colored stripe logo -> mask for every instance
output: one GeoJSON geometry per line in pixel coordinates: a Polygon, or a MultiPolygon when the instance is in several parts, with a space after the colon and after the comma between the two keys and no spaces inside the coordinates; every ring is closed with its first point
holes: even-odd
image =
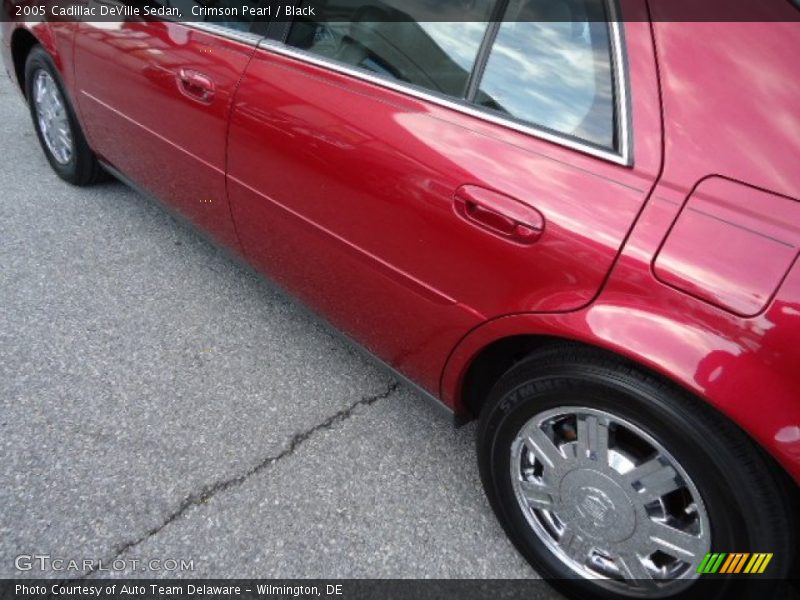
{"type": "Polygon", "coordinates": [[[773,556],[773,553],[708,553],[697,568],[697,573],[706,574],[760,574],[764,573],[773,556]]]}

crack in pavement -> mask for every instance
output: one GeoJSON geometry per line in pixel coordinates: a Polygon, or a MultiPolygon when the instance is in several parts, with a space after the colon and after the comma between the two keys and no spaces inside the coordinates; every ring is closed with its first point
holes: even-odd
{"type": "MultiPolygon", "coordinates": [[[[138,539],[124,543],[116,548],[111,558],[101,561],[104,564],[110,564],[130,549],[137,546],[157,534],[177,519],[191,507],[203,504],[219,493],[241,485],[251,478],[275,463],[293,454],[303,444],[318,432],[329,429],[334,425],[345,421],[352,417],[358,408],[364,406],[370,406],[381,400],[387,399],[401,386],[396,382],[391,382],[383,393],[365,397],[332,415],[320,423],[306,430],[292,436],[287,447],[277,455],[266,458],[241,475],[206,486],[200,492],[190,495],[184,499],[177,509],[172,512],[157,526],[149,530],[138,539]]],[[[79,580],[87,579],[96,571],[92,568],[86,573],[74,579],[79,580]]]]}

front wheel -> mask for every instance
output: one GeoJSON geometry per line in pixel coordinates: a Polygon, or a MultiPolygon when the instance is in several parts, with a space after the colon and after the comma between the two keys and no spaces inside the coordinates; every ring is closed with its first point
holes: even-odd
{"type": "Polygon", "coordinates": [[[89,147],[51,57],[41,46],[35,46],[27,57],[25,71],[25,89],[34,126],[41,146],[51,166],[58,176],[68,182],[78,186],[88,185],[98,180],[102,172],[96,157],[89,147]]]}
{"type": "MultiPolygon", "coordinates": [[[[702,403],[670,385],[600,351],[568,345],[542,351],[512,368],[495,387],[481,414],[478,441],[478,457],[483,484],[496,515],[516,547],[541,575],[574,598],[711,598],[725,593],[732,580],[716,579],[708,589],[697,569],[709,553],[772,553],[765,577],[785,578],[795,550],[788,497],[772,465],[740,430],[702,403]]],[[[764,598],[764,581],[740,576],[735,582],[737,598],[750,593],[764,598]]]]}

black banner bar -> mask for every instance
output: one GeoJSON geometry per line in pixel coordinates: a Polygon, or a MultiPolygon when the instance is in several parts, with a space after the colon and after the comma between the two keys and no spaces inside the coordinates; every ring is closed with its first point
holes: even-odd
{"type": "MultiPolygon", "coordinates": [[[[0,0],[2,4],[1,21],[27,20],[118,22],[137,20],[162,19],[183,22],[208,22],[226,25],[232,23],[285,22],[299,19],[321,21],[349,20],[355,12],[370,22],[481,22],[490,19],[495,0],[0,0]]],[[[605,6],[605,0],[520,0],[503,16],[505,21],[525,21],[554,22],[595,20],[602,21],[650,20],[668,22],[800,22],[800,0],[648,0],[649,17],[644,17],[642,9],[635,10],[635,17],[625,6],[631,2],[644,2],[644,0],[611,0],[611,10],[595,10],[594,5],[605,6]]]]}
{"type": "MultiPolygon", "coordinates": [[[[197,579],[155,580],[109,578],[105,579],[57,580],[0,579],[0,600],[289,600],[299,599],[348,600],[372,600],[376,599],[397,600],[486,600],[558,600],[563,598],[550,584],[542,580],[317,580],[245,580],[197,579]]],[[[740,594],[747,590],[749,598],[758,596],[775,600],[800,600],[796,582],[772,580],[745,576],[720,578],[712,576],[698,581],[692,592],[694,598],[701,597],[712,600],[730,597],[745,597],[740,594]]],[[[552,583],[559,588],[559,582],[552,583]]]]}

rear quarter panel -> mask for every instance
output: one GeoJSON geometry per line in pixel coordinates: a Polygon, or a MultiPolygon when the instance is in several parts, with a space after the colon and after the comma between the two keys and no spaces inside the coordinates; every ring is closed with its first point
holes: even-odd
{"type": "MultiPolygon", "coordinates": [[[[692,193],[702,182],[722,178],[752,190],[751,200],[737,198],[738,214],[731,212],[729,225],[772,237],[776,228],[797,230],[795,203],[800,196],[800,64],[796,57],[800,42],[797,11],[790,2],[771,0],[750,6],[758,22],[685,22],[697,3],[686,0],[651,0],[654,37],[660,75],[664,121],[665,162],[662,176],[597,301],[589,308],[562,315],[520,314],[492,321],[468,335],[453,353],[443,374],[441,394],[447,403],[461,410],[459,385],[469,363],[485,345],[504,337],[530,333],[570,338],[611,350],[659,373],[703,399],[737,423],[774,456],[800,483],[800,268],[795,251],[773,278],[777,292],[765,302],[756,297],[755,310],[736,310],[702,287],[703,277],[717,277],[733,272],[711,235],[685,256],[684,271],[698,274],[699,289],[680,291],[655,277],[655,260],[692,193]],[[763,198],[782,198],[781,203],[763,202],[763,198]]],[[[711,0],[707,10],[726,15],[726,3],[711,0]]],[[[747,272],[743,283],[759,280],[763,274],[747,272]]],[[[736,289],[737,280],[724,281],[726,289],[736,289]]]]}
{"type": "Polygon", "coordinates": [[[658,373],[706,401],[735,422],[777,459],[794,479],[800,482],[800,264],[796,263],[767,309],[756,317],[744,319],[664,285],[653,274],[649,264],[663,237],[665,223],[676,213],[673,204],[654,198],[649,204],[615,268],[610,281],[597,301],[588,308],[565,314],[518,314],[490,321],[472,332],[460,343],[448,361],[442,378],[441,397],[459,413],[467,410],[461,403],[461,383],[470,364],[483,348],[497,340],[522,334],[534,334],[574,340],[610,350],[658,373]]]}

